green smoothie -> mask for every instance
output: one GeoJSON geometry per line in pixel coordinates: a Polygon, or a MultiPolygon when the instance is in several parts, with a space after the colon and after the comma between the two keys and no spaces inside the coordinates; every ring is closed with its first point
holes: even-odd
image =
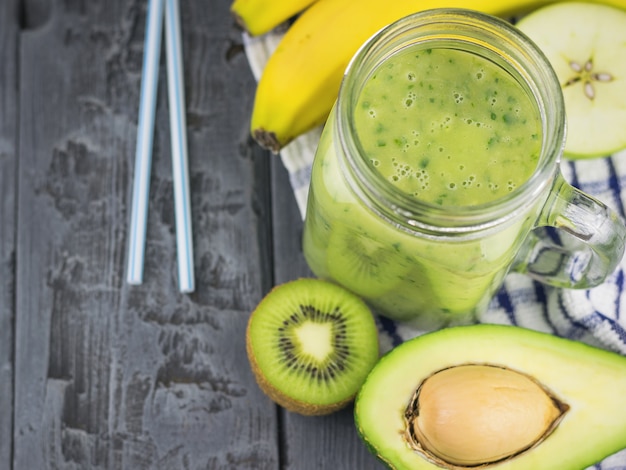
{"type": "Polygon", "coordinates": [[[528,179],[536,167],[541,145],[541,124],[536,106],[510,75],[494,64],[468,52],[440,49],[430,49],[425,51],[402,53],[383,65],[367,82],[360,96],[354,123],[362,147],[377,170],[399,189],[423,201],[445,206],[463,206],[481,204],[501,197],[528,179]]]}
{"type": "MultiPolygon", "coordinates": [[[[368,79],[360,93],[355,110],[353,126],[356,137],[371,166],[395,189],[432,206],[460,208],[479,205],[502,198],[525,182],[536,169],[541,149],[541,121],[536,104],[512,76],[489,60],[468,52],[441,48],[415,50],[408,48],[385,61],[368,79]]],[[[434,238],[419,235],[383,221],[355,196],[343,177],[333,143],[335,115],[333,111],[322,135],[313,169],[304,236],[304,252],[311,269],[319,276],[336,280],[365,298],[382,314],[397,320],[426,319],[426,327],[465,322],[477,311],[484,308],[497,288],[536,215],[537,209],[529,207],[527,215],[480,238],[434,238]]]]}

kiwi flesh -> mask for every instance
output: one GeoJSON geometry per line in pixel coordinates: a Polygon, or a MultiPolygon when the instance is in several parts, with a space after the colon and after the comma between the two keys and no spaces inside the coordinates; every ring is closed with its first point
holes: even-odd
{"type": "Polygon", "coordinates": [[[370,300],[381,296],[395,287],[409,270],[410,264],[399,248],[391,247],[385,242],[386,238],[371,235],[364,229],[358,226],[340,226],[335,228],[330,238],[327,257],[331,260],[343,260],[329,263],[329,271],[330,277],[358,295],[370,300]]]}
{"type": "Polygon", "coordinates": [[[313,278],[301,278],[275,287],[262,299],[249,318],[246,334],[246,346],[249,361],[259,387],[276,403],[290,411],[304,415],[324,415],[339,410],[351,402],[379,357],[378,333],[374,317],[368,307],[358,296],[331,282],[313,278]]]}

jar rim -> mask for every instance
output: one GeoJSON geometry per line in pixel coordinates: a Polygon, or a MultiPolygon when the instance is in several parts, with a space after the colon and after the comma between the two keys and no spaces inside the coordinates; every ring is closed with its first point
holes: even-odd
{"type": "Polygon", "coordinates": [[[464,232],[502,223],[503,219],[513,217],[517,208],[528,205],[544,193],[546,186],[552,184],[565,143],[565,116],[562,92],[557,76],[545,55],[533,41],[508,21],[483,13],[463,8],[439,8],[419,12],[403,18],[381,29],[362,45],[349,63],[343,78],[337,101],[337,115],[335,131],[347,161],[343,166],[343,171],[353,172],[350,178],[352,188],[373,210],[410,228],[457,231],[464,232]],[[539,161],[533,174],[522,184],[509,193],[495,200],[471,206],[441,206],[423,201],[399,191],[370,165],[351,126],[354,108],[362,87],[371,73],[387,58],[409,45],[419,44],[440,47],[444,43],[455,43],[461,51],[471,46],[491,56],[497,56],[524,85],[537,106],[542,119],[542,141],[539,161]]]}

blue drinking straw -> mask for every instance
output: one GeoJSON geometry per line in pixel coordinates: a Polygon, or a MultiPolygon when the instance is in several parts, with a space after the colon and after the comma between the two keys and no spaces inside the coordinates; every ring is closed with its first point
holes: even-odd
{"type": "Polygon", "coordinates": [[[184,87],[182,57],[179,5],[178,0],[166,0],[165,22],[168,86],[173,175],[178,263],[179,285],[181,292],[194,292],[194,274],[192,230],[190,205],[186,128],[184,87]]]}
{"type": "MultiPolygon", "coordinates": [[[[138,132],[131,216],[130,239],[127,280],[129,284],[142,284],[143,274],[151,165],[152,148],[155,114],[162,27],[164,12],[164,0],[150,0],[148,7],[138,127],[138,132]]],[[[183,80],[179,9],[177,1],[169,0],[165,11],[168,81],[175,206],[179,280],[180,292],[194,292],[192,233],[191,225],[185,113],[184,108],[183,80]]]]}
{"type": "Polygon", "coordinates": [[[127,280],[129,284],[137,285],[142,283],[144,262],[150,179],[156,102],[163,16],[164,0],[150,0],[148,6],[146,25],[140,101],[133,190],[133,197],[130,222],[129,249],[127,280]]]}

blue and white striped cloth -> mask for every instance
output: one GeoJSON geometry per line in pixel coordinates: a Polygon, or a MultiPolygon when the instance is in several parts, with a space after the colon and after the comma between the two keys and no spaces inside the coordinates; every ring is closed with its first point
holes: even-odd
{"type": "MultiPolygon", "coordinates": [[[[548,287],[520,274],[512,273],[507,276],[502,287],[492,301],[486,313],[480,317],[479,322],[515,325],[573,339],[626,355],[626,297],[624,293],[624,282],[626,263],[624,258],[614,273],[600,286],[587,290],[567,290],[548,287]]],[[[562,162],[562,171],[566,180],[583,191],[599,199],[622,216],[626,216],[626,150],[610,156],[588,160],[562,162]]],[[[312,162],[321,129],[316,129],[292,142],[281,151],[280,156],[289,173],[291,185],[301,213],[304,218],[312,162]]],[[[254,39],[244,34],[245,49],[251,69],[256,78],[260,77],[265,62],[280,40],[282,34],[278,31],[254,39]]],[[[379,322],[381,350],[386,351],[406,340],[424,333],[409,326],[381,318],[379,322]]],[[[626,449],[608,458],[591,468],[598,470],[626,470],[626,449]]]]}

